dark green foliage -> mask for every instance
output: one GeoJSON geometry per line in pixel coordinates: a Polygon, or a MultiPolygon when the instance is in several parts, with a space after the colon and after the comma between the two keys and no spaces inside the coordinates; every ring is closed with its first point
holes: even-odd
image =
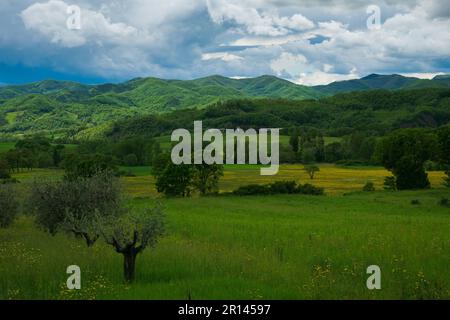
{"type": "Polygon", "coordinates": [[[106,217],[117,217],[121,214],[123,209],[121,191],[120,186],[116,178],[107,174],[99,174],[90,178],[71,180],[66,180],[59,182],[49,182],[35,181],[31,188],[31,193],[29,201],[29,205],[36,218],[36,221],[41,228],[53,235],[59,231],[63,231],[77,235],[76,236],[84,238],[88,246],[92,246],[99,237],[98,223],[98,219],[106,217]]]}
{"type": "Polygon", "coordinates": [[[138,160],[137,156],[133,153],[131,154],[127,154],[129,155],[125,156],[123,161],[125,166],[137,166],[138,164],[138,160]]]}
{"type": "Polygon", "coordinates": [[[16,190],[9,184],[3,184],[5,185],[0,184],[0,228],[7,228],[13,223],[16,218],[19,211],[19,204],[16,198],[16,190]]]}
{"type": "Polygon", "coordinates": [[[372,182],[367,182],[363,188],[363,191],[366,192],[372,192],[376,191],[375,188],[374,183],[372,182]]]}
{"type": "Polygon", "coordinates": [[[193,167],[190,165],[183,165],[185,164],[177,165],[174,164],[170,161],[168,161],[162,171],[155,173],[156,179],[156,188],[159,193],[163,193],[167,196],[174,197],[190,197],[192,190],[192,181],[194,173],[193,167]]]}
{"type": "Polygon", "coordinates": [[[414,205],[420,205],[421,204],[420,200],[415,199],[411,201],[411,204],[414,205]]]}
{"type": "Polygon", "coordinates": [[[450,171],[447,171],[445,172],[446,176],[447,177],[443,178],[444,184],[443,182],[444,186],[447,186],[445,187],[450,188],[450,171]]]}
{"type": "Polygon", "coordinates": [[[239,187],[238,189],[233,192],[233,194],[241,196],[262,195],[267,195],[271,194],[271,190],[270,185],[261,185],[251,184],[253,185],[248,185],[239,187]]]}
{"type": "Polygon", "coordinates": [[[0,180],[5,179],[9,179],[10,177],[9,171],[9,167],[8,163],[5,158],[0,155],[0,180]]]}
{"type": "Polygon", "coordinates": [[[337,142],[325,146],[325,162],[330,163],[335,163],[340,160],[344,159],[344,149],[341,143],[337,142]]]}
{"type": "Polygon", "coordinates": [[[324,195],[324,189],[316,187],[310,184],[306,184],[302,185],[297,183],[293,181],[283,181],[265,185],[252,185],[242,186],[233,192],[233,194],[241,196],[262,195],[288,194],[318,195],[324,195]]]}
{"type": "Polygon", "coordinates": [[[156,183],[157,191],[168,196],[175,196],[189,197],[196,189],[201,195],[214,194],[218,192],[218,186],[219,180],[223,175],[223,165],[219,165],[215,164],[211,165],[204,164],[198,165],[184,165],[186,164],[177,165],[173,164],[169,154],[161,154],[153,161],[152,173],[156,178],[156,183]]]}
{"type": "Polygon", "coordinates": [[[307,195],[313,195],[318,196],[323,195],[325,194],[325,190],[323,188],[317,187],[311,184],[305,184],[303,185],[299,184],[297,188],[297,192],[298,194],[307,195]]]}
{"type": "Polygon", "coordinates": [[[436,136],[426,131],[417,129],[408,129],[406,130],[400,130],[383,139],[379,146],[381,156],[380,161],[388,170],[392,171],[396,178],[396,185],[398,190],[413,189],[419,189],[428,188],[430,185],[427,174],[424,169],[424,163],[428,160],[433,159],[437,153],[437,145],[436,136]]]}
{"type": "Polygon", "coordinates": [[[440,160],[444,163],[448,165],[450,165],[450,125],[440,128],[438,131],[438,138],[439,146],[440,154],[439,152],[440,158],[440,160]]]}
{"type": "Polygon", "coordinates": [[[439,205],[447,207],[450,207],[450,200],[447,198],[443,198],[439,201],[439,205]]]}
{"type": "Polygon", "coordinates": [[[112,157],[107,155],[99,154],[86,154],[74,153],[67,156],[64,162],[65,175],[65,179],[71,181],[86,178],[91,178],[97,175],[102,174],[108,173],[117,174],[118,170],[112,157]]]}
{"type": "Polygon", "coordinates": [[[292,150],[294,153],[298,153],[299,152],[300,144],[299,134],[296,130],[291,136],[290,139],[290,143],[292,150]]]}
{"type": "Polygon", "coordinates": [[[396,178],[393,176],[389,177],[386,177],[384,180],[384,189],[387,190],[392,191],[396,191],[397,189],[397,187],[396,178]]]}
{"type": "Polygon", "coordinates": [[[195,189],[199,191],[201,195],[204,195],[218,193],[218,186],[219,180],[223,175],[223,165],[214,164],[212,165],[202,164],[200,165],[194,165],[193,170],[192,185],[195,189]]]}

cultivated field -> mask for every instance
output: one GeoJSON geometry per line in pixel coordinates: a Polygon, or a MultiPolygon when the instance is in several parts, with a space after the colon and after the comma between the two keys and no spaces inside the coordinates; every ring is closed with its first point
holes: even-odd
{"type": "MultiPolygon", "coordinates": [[[[229,196],[183,199],[160,199],[166,208],[168,216],[168,234],[154,250],[149,249],[138,257],[136,284],[124,285],[122,278],[122,257],[100,242],[89,250],[81,240],[64,235],[50,236],[35,228],[30,217],[24,216],[9,229],[0,231],[0,299],[106,299],[113,298],[136,299],[409,299],[450,299],[450,232],[450,209],[438,204],[441,198],[450,198],[450,191],[440,187],[442,173],[430,173],[434,189],[426,191],[359,193],[366,181],[373,181],[380,191],[383,178],[389,174],[381,168],[348,169],[331,166],[322,166],[313,184],[326,187],[327,197],[300,196],[240,197],[229,196]],[[78,264],[82,271],[82,291],[68,291],[65,287],[67,265],[78,264]],[[369,291],[366,287],[366,268],[372,264],[380,265],[382,273],[382,291],[369,291]],[[413,205],[411,200],[419,200],[420,204],[413,205]]],[[[136,177],[124,178],[124,184],[134,206],[151,206],[157,197],[148,168],[134,168],[136,177]]],[[[242,184],[270,182],[270,177],[261,177],[257,167],[227,167],[221,186],[222,191],[231,190],[242,184]]],[[[34,178],[59,178],[63,172],[48,170],[36,170],[15,175],[21,181],[20,188],[25,193],[26,185],[34,178]]],[[[310,182],[300,166],[283,166],[277,179],[310,182]]]]}

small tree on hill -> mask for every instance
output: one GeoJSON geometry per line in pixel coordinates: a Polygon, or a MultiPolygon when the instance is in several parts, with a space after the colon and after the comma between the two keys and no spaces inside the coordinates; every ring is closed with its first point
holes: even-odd
{"type": "Polygon", "coordinates": [[[320,168],[316,165],[307,165],[309,166],[305,166],[304,170],[307,172],[311,180],[313,180],[317,172],[320,172],[320,168]]]}

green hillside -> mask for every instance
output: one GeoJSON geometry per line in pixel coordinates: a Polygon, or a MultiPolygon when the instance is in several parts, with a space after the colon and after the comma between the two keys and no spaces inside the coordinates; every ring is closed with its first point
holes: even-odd
{"type": "Polygon", "coordinates": [[[120,121],[103,133],[114,138],[120,138],[137,135],[158,136],[166,134],[177,128],[192,128],[194,120],[203,120],[204,128],[272,128],[311,127],[319,129],[325,134],[331,136],[339,136],[351,133],[355,131],[381,135],[398,128],[417,127],[434,128],[450,123],[450,89],[422,89],[418,90],[389,91],[383,90],[348,93],[315,101],[311,100],[303,101],[263,99],[259,100],[233,100],[213,105],[205,109],[199,110],[194,109],[177,111],[169,114],[144,116],[120,121]]]}
{"type": "MultiPolygon", "coordinates": [[[[389,76],[372,75],[362,79],[333,83],[327,86],[311,87],[302,86],[271,76],[264,76],[246,79],[232,79],[216,75],[200,79],[184,81],[180,80],[165,80],[154,78],[139,78],[118,84],[85,85],[72,82],[54,81],[44,81],[24,85],[0,87],[0,136],[14,137],[25,134],[42,133],[65,137],[82,132],[84,136],[92,137],[111,129],[113,123],[143,116],[168,113],[184,109],[204,109],[213,104],[230,100],[243,99],[286,99],[294,101],[277,103],[299,106],[311,105],[311,109],[301,117],[307,117],[299,123],[313,123],[316,112],[326,112],[321,107],[323,103],[313,101],[341,92],[374,90],[380,88],[390,90],[405,89],[418,89],[426,87],[448,88],[449,76],[439,76],[432,80],[423,80],[395,75],[389,76]]],[[[280,123],[273,112],[264,115],[264,120],[259,119],[257,123],[278,123],[282,126],[289,125],[290,121],[280,123]]],[[[397,105],[406,103],[391,96],[392,101],[383,101],[397,105]]],[[[363,116],[359,115],[357,119],[370,117],[371,112],[368,108],[363,116]]],[[[353,104],[362,104],[357,99],[364,98],[354,94],[353,104]]],[[[423,121],[433,123],[430,117],[422,116],[423,121]]],[[[341,119],[343,127],[349,125],[347,119],[341,119]]],[[[412,115],[405,108],[403,116],[412,115]]],[[[330,105],[340,101],[327,100],[330,105]]],[[[427,107],[426,100],[420,104],[427,107]]],[[[360,109],[366,109],[363,102],[360,109]]],[[[236,113],[229,116],[236,117],[236,113]]]]}
{"type": "Polygon", "coordinates": [[[400,75],[384,75],[373,74],[360,79],[336,82],[330,84],[325,86],[318,86],[312,87],[317,91],[326,95],[331,95],[355,91],[364,91],[378,89],[396,90],[403,89],[435,88],[443,88],[448,87],[448,83],[438,80],[440,79],[427,80],[402,76],[400,75]]]}

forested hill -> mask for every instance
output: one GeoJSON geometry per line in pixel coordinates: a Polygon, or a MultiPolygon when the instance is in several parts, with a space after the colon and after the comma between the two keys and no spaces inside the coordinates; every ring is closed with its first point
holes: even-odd
{"type": "Polygon", "coordinates": [[[156,136],[168,134],[176,128],[192,128],[194,120],[203,120],[205,128],[273,128],[312,127],[321,130],[324,134],[332,136],[342,136],[356,131],[377,135],[381,135],[396,129],[414,127],[434,128],[450,123],[450,89],[420,89],[398,91],[378,90],[366,92],[358,92],[343,94],[315,101],[272,100],[268,99],[256,100],[237,100],[218,103],[203,110],[182,110],[162,115],[151,115],[118,122],[102,134],[111,138],[120,138],[139,135],[156,136]]]}
{"type": "Polygon", "coordinates": [[[65,81],[45,81],[24,85],[0,87],[0,137],[31,134],[40,132],[60,136],[87,130],[97,132],[104,130],[116,121],[152,114],[169,113],[176,110],[197,108],[201,109],[218,102],[233,99],[261,98],[276,99],[288,99],[299,105],[308,104],[314,102],[297,103],[301,100],[315,100],[330,96],[337,92],[374,90],[381,88],[390,90],[427,87],[449,88],[450,80],[449,76],[440,76],[432,80],[423,80],[393,75],[389,76],[372,75],[362,79],[339,82],[320,87],[310,87],[302,86],[271,76],[265,76],[248,79],[232,79],[220,76],[215,76],[187,81],[150,78],[141,78],[118,84],[88,85],[65,81]]]}

